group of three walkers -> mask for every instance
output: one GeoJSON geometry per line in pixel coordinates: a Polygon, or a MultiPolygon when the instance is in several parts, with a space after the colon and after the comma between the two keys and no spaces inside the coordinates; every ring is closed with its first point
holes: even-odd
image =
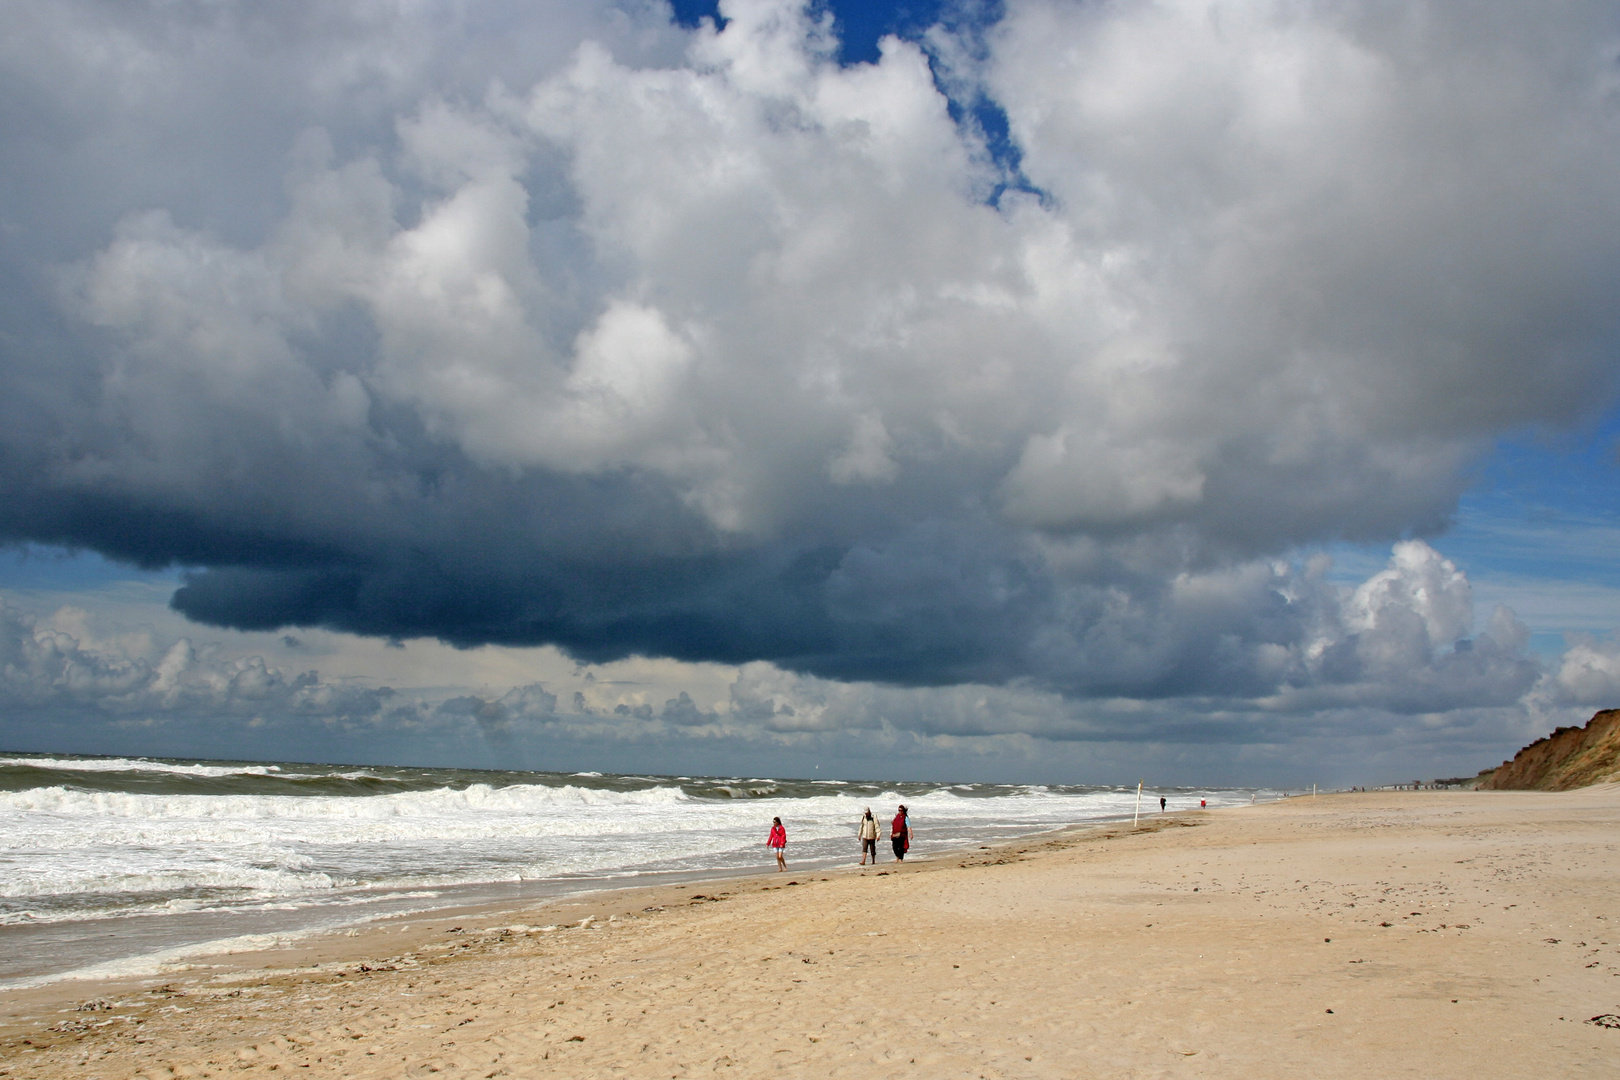
{"type": "MultiPolygon", "coordinates": [[[[877,861],[877,841],[880,831],[879,823],[868,807],[859,823],[858,833],[861,844],[861,865],[866,865],[869,854],[874,865],[877,861]]],[[[901,804],[891,823],[890,838],[895,858],[902,861],[910,846],[911,832],[907,807],[901,804]]],[[[786,831],[779,816],[775,817],[767,839],[767,846],[774,852],[778,871],[784,871],[786,867],[785,861],[786,831]]]]}

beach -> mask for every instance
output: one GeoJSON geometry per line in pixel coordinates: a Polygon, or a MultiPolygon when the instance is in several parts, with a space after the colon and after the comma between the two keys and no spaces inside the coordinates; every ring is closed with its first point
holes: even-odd
{"type": "Polygon", "coordinates": [[[0,998],[0,1077],[218,1076],[222,1075],[676,1077],[690,1076],[977,1077],[1610,1076],[1620,1074],[1620,1030],[1589,1022],[1620,1010],[1620,785],[1568,793],[1424,792],[1342,794],[1128,821],[871,867],[814,870],[779,873],[577,896],[521,908],[486,908],[391,920],[274,950],[234,954],[156,979],[63,983],[9,991],[0,998]]]}

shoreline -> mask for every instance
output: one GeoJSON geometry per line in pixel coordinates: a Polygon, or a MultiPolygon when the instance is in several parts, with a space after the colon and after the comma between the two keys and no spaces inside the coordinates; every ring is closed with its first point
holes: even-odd
{"type": "MultiPolygon", "coordinates": [[[[308,929],[285,934],[247,935],[199,943],[195,952],[164,966],[166,970],[79,976],[70,971],[36,982],[0,987],[0,1047],[28,1025],[26,1020],[95,1000],[143,993],[153,987],[231,979],[246,971],[309,972],[359,963],[382,947],[397,953],[431,946],[439,936],[464,923],[509,923],[539,920],[546,913],[566,915],[563,923],[543,922],[528,932],[552,933],[575,928],[581,918],[597,923],[635,916],[640,908],[695,906],[694,889],[731,898],[739,884],[783,879],[781,887],[812,878],[825,881],[839,875],[917,873],[943,860],[977,857],[1098,830],[1130,828],[1126,817],[1065,825],[969,848],[950,848],[898,861],[889,856],[880,864],[806,862],[779,875],[772,863],[731,871],[684,871],[671,873],[672,880],[636,883],[634,874],[621,879],[626,883],[561,891],[549,896],[475,901],[370,917],[352,924],[308,929]]],[[[1213,808],[1156,814],[1154,818],[1217,812],[1213,808]]],[[[1167,827],[1170,822],[1144,823],[1136,830],[1144,833],[1167,827]]]]}
{"type": "MultiPolygon", "coordinates": [[[[61,970],[0,979],[0,1003],[7,994],[46,989],[56,985],[137,984],[168,981],[196,969],[238,966],[260,953],[319,948],[321,940],[347,938],[374,926],[498,916],[501,912],[526,912],[576,900],[628,891],[706,887],[774,872],[774,865],[762,860],[758,866],[610,874],[598,878],[568,877],[510,882],[485,882],[443,887],[426,905],[387,910],[383,905],[430,900],[407,891],[379,896],[371,913],[358,910],[345,919],[342,906],[314,901],[300,911],[314,923],[280,928],[262,926],[284,911],[247,911],[245,919],[262,925],[239,933],[209,936],[61,970]]],[[[114,933],[129,926],[124,919],[227,921],[232,911],[138,915],[93,920],[0,927],[0,946],[12,944],[7,939],[34,930],[46,933],[59,926],[114,933]]],[[[1070,831],[1114,824],[1121,819],[1108,818],[1044,828],[994,841],[991,846],[1011,845],[1070,831]]],[[[852,868],[845,860],[815,856],[800,864],[798,872],[831,872],[852,868]]],[[[910,858],[913,865],[930,859],[954,857],[969,849],[952,847],[910,858]]],[[[884,847],[885,862],[895,862],[884,847]]]]}
{"type": "Polygon", "coordinates": [[[1020,1076],[1281,1076],[1330,1069],[1337,1075],[1609,1075],[1620,1068],[1620,1031],[1585,1022],[1620,1011],[1620,861],[1611,839],[1620,823],[1620,785],[1577,792],[1371,792],[1158,815],[1134,831],[1126,821],[1086,825],[904,863],[753,874],[712,882],[626,888],[521,908],[488,907],[374,926],[155,980],[51,985],[0,994],[0,1074],[9,1077],[208,1075],[287,1068],[333,1076],[613,1075],[1020,1076]]]}
{"type": "MultiPolygon", "coordinates": [[[[786,820],[797,856],[841,866],[854,848],[853,823],[862,805],[907,801],[924,810],[925,839],[913,856],[949,847],[995,842],[1130,812],[1125,791],[1097,786],[901,783],[880,786],[856,781],[666,777],[375,768],[362,772],[331,765],[46,757],[5,762],[4,851],[17,876],[0,907],[0,992],[54,981],[152,973],[223,950],[235,950],[348,929],[374,920],[489,903],[523,906],[565,894],[751,872],[762,863],[751,834],[774,814],[786,820]]],[[[1250,801],[1251,791],[1206,790],[1213,805],[1250,801]]]]}

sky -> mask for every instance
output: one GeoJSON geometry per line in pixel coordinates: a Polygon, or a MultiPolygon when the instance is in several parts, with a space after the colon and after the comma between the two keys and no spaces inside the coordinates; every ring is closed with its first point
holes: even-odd
{"type": "Polygon", "coordinates": [[[187,0],[65,0],[0,8],[0,637],[0,749],[648,772],[1101,783],[1345,785],[1474,774],[1545,732],[1620,703],[1619,414],[1620,11],[1601,1],[1489,6],[1445,0],[1044,0],[807,4],[786,0],[359,0],[345,5],[187,0]]]}

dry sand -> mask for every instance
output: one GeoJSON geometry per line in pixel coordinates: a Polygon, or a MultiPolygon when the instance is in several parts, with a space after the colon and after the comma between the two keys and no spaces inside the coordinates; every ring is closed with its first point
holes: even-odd
{"type": "Polygon", "coordinates": [[[0,997],[0,1077],[238,1076],[663,1077],[1531,1077],[1620,1076],[1620,1032],[1588,1021],[1620,1010],[1620,785],[1573,793],[1362,793],[1155,819],[1137,833],[1128,824],[877,870],[765,875],[698,887],[627,892],[501,915],[487,912],[387,926],[142,984],[58,986],[0,997]],[[545,931],[501,927],[583,921],[592,925],[545,931]]]}

